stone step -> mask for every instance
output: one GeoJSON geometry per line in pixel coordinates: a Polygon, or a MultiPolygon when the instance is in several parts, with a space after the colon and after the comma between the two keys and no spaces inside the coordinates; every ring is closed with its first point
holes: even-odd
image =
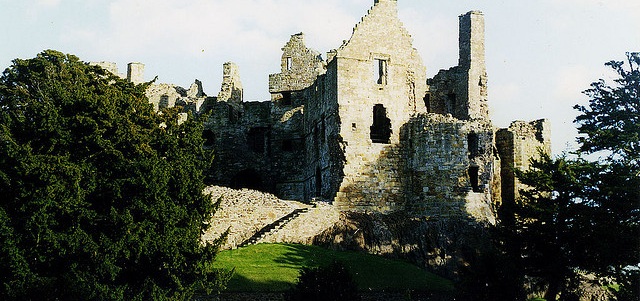
{"type": "Polygon", "coordinates": [[[252,237],[246,240],[246,241],[239,245],[239,247],[256,244],[258,243],[268,235],[278,231],[291,221],[299,216],[304,213],[308,212],[310,210],[307,208],[302,208],[300,209],[296,209],[290,213],[276,221],[264,227],[253,235],[252,237]]]}

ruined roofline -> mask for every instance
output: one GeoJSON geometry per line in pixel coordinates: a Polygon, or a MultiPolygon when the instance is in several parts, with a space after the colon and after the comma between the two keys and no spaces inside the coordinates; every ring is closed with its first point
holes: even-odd
{"type": "Polygon", "coordinates": [[[484,16],[484,12],[479,10],[471,10],[466,13],[459,16],[459,17],[463,17],[467,15],[479,15],[484,16]]]}
{"type": "MultiPolygon", "coordinates": [[[[367,12],[353,28],[352,33],[349,39],[343,41],[342,45],[336,50],[339,51],[347,46],[354,37],[359,27],[366,23],[371,18],[380,10],[385,9],[391,7],[390,11],[393,18],[398,22],[400,30],[402,31],[402,34],[408,37],[412,46],[414,42],[412,35],[409,32],[405,27],[403,22],[399,19],[398,13],[397,0],[374,0],[374,4],[367,12]]],[[[329,56],[326,61],[330,61],[329,56]]],[[[414,46],[413,49],[417,51],[417,50],[414,46]]]]}

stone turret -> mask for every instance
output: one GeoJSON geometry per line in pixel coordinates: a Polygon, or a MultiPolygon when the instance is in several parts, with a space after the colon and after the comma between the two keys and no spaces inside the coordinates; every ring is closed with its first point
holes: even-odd
{"type": "Polygon", "coordinates": [[[130,63],[128,64],[127,73],[127,80],[135,84],[139,84],[144,82],[144,71],[145,65],[141,63],[130,63]]]}
{"type": "Polygon", "coordinates": [[[240,77],[239,67],[234,63],[232,62],[228,62],[223,65],[223,80],[221,90],[218,95],[218,101],[223,101],[228,102],[233,104],[237,104],[242,103],[243,99],[243,89],[240,77]]]}

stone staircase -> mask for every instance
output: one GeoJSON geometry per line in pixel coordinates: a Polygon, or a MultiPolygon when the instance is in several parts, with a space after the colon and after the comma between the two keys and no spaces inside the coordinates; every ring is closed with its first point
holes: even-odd
{"type": "Polygon", "coordinates": [[[264,227],[259,231],[257,232],[251,237],[239,245],[237,247],[242,247],[259,243],[264,237],[281,229],[287,224],[299,216],[309,211],[309,208],[303,208],[299,209],[296,209],[290,213],[270,224],[264,227]]]}

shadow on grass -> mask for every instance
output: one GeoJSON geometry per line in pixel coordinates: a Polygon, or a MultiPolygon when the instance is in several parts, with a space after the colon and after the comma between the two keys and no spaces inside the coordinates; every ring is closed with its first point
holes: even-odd
{"type": "Polygon", "coordinates": [[[405,261],[387,259],[379,256],[350,251],[342,252],[330,250],[315,246],[295,245],[287,245],[287,251],[273,261],[283,265],[305,267],[313,267],[326,266],[334,261],[338,261],[345,265],[356,282],[361,291],[382,291],[386,290],[397,291],[411,290],[428,291],[454,291],[454,286],[452,282],[444,278],[435,275],[405,261]]]}
{"type": "Polygon", "coordinates": [[[358,285],[360,291],[439,291],[448,292],[454,289],[452,282],[448,280],[437,276],[404,261],[386,259],[382,257],[351,251],[335,251],[316,246],[273,244],[261,244],[230,251],[221,252],[218,258],[219,267],[228,270],[235,268],[235,273],[228,285],[228,292],[280,292],[285,291],[295,285],[301,269],[305,267],[315,267],[326,266],[335,261],[339,261],[345,265],[358,285]]]}
{"type": "Polygon", "coordinates": [[[240,292],[282,292],[286,291],[290,289],[292,285],[290,282],[274,280],[262,280],[258,281],[244,276],[239,274],[235,273],[231,280],[230,280],[228,284],[228,289],[224,291],[233,293],[240,292]]]}

